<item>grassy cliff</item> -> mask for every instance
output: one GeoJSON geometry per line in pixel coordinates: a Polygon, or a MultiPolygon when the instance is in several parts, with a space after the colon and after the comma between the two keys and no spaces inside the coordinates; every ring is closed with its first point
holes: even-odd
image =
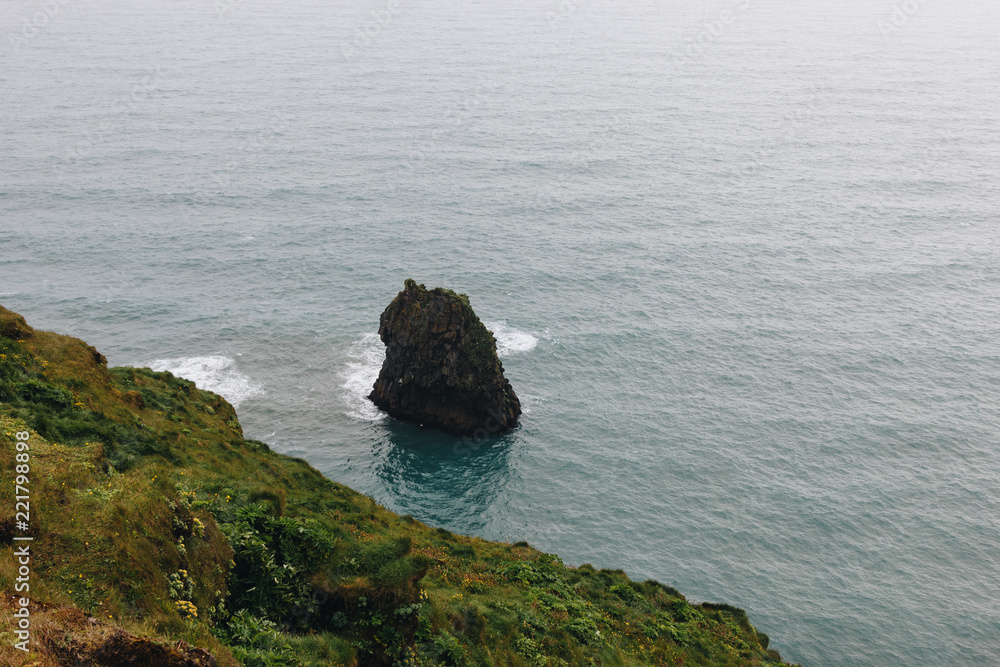
{"type": "Polygon", "coordinates": [[[14,479],[16,433],[29,432],[31,523],[27,533],[16,526],[12,485],[5,483],[0,515],[0,663],[15,665],[453,665],[557,666],[568,665],[737,665],[784,664],[740,609],[721,604],[692,604],[675,590],[654,581],[631,582],[622,571],[570,566],[523,543],[505,544],[457,535],[390,512],[365,496],[323,477],[305,461],[272,452],[265,443],[245,439],[235,411],[224,399],[170,373],[130,368],[108,368],[104,356],[78,339],[32,329],[20,316],[0,307],[0,470],[5,481],[14,479]],[[31,566],[31,653],[15,650],[16,565],[14,536],[33,535],[31,566]]]}

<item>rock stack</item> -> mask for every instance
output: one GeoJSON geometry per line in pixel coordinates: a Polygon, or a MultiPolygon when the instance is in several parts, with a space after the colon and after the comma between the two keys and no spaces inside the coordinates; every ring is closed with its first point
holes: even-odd
{"type": "Polygon", "coordinates": [[[427,426],[437,427],[457,434],[478,436],[505,432],[516,426],[521,410],[519,401],[503,372],[503,367],[497,355],[495,338],[474,313],[467,296],[442,288],[428,289],[407,278],[404,288],[381,314],[379,335],[386,347],[386,357],[377,380],[369,397],[379,408],[396,418],[427,426]]]}

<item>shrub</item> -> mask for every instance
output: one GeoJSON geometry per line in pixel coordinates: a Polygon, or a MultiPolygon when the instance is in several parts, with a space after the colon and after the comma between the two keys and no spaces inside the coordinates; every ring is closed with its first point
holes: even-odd
{"type": "Polygon", "coordinates": [[[523,657],[528,660],[532,667],[545,667],[549,660],[541,652],[537,643],[533,640],[523,635],[518,635],[514,641],[514,647],[516,652],[523,657]]]}
{"type": "Polygon", "coordinates": [[[29,380],[18,385],[18,393],[26,400],[35,403],[40,403],[56,409],[66,409],[73,406],[73,396],[69,391],[52,385],[34,380],[29,380]]]}
{"type": "Polygon", "coordinates": [[[219,638],[231,647],[233,655],[246,667],[294,667],[301,664],[297,659],[285,636],[279,632],[275,623],[242,610],[231,616],[226,624],[220,627],[217,631],[219,638]]]}
{"type": "Polygon", "coordinates": [[[573,618],[562,625],[562,629],[571,635],[583,644],[590,644],[596,642],[600,636],[596,623],[590,616],[581,616],[583,617],[573,618]]]}
{"type": "Polygon", "coordinates": [[[275,623],[269,620],[255,616],[246,610],[241,610],[230,617],[224,626],[220,626],[219,635],[226,643],[240,645],[246,648],[263,649],[270,649],[280,645],[282,638],[275,623]]]}
{"type": "Polygon", "coordinates": [[[407,554],[412,547],[412,538],[400,537],[376,542],[355,544],[348,556],[356,561],[359,572],[373,575],[380,571],[383,567],[407,554]]]}
{"type": "Polygon", "coordinates": [[[458,640],[452,635],[446,632],[435,635],[431,638],[429,650],[431,657],[451,667],[464,667],[467,663],[465,650],[458,640]]]}
{"type": "Polygon", "coordinates": [[[638,604],[643,601],[643,597],[628,583],[624,583],[620,584],[616,584],[611,586],[609,590],[625,602],[629,604],[638,604]]]}
{"type": "Polygon", "coordinates": [[[677,600],[670,603],[669,608],[672,614],[673,620],[683,623],[687,623],[700,617],[701,615],[698,611],[689,605],[686,601],[681,600],[677,600]]]}
{"type": "Polygon", "coordinates": [[[421,578],[427,571],[432,561],[428,557],[421,555],[416,555],[396,559],[385,564],[370,578],[374,585],[389,588],[398,588],[411,581],[421,578]]]}

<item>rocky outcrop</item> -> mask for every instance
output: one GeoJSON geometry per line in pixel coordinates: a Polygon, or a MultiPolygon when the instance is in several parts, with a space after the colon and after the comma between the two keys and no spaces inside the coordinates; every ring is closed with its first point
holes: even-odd
{"type": "Polygon", "coordinates": [[[404,288],[381,314],[379,334],[386,347],[386,357],[379,376],[369,397],[377,406],[394,417],[419,424],[441,428],[457,434],[481,436],[507,431],[516,426],[521,410],[519,401],[503,372],[503,367],[497,355],[495,338],[474,313],[467,296],[442,288],[430,290],[408,278],[404,288]]]}
{"type": "Polygon", "coordinates": [[[22,316],[1,306],[0,307],[0,336],[8,338],[15,341],[23,340],[29,338],[33,335],[33,329],[28,325],[22,316]]]}
{"type": "Polygon", "coordinates": [[[93,617],[89,617],[76,608],[41,605],[32,612],[33,624],[38,632],[37,655],[43,659],[32,664],[86,665],[96,667],[122,667],[136,665],[154,665],[158,667],[217,667],[216,658],[207,651],[182,641],[159,641],[130,633],[121,628],[104,623],[93,617]]]}

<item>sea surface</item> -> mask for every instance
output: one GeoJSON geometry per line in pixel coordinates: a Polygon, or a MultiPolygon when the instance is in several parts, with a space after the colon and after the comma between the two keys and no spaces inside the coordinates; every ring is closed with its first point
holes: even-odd
{"type": "Polygon", "coordinates": [[[695,600],[743,606],[786,658],[807,665],[1000,665],[1000,2],[967,0],[635,0],[374,0],[362,2],[227,0],[3,0],[0,4],[0,302],[36,326],[83,337],[116,364],[168,369],[230,399],[248,434],[375,498],[388,508],[455,531],[506,541],[526,540],[576,566],[585,562],[668,583],[695,600]],[[378,316],[409,278],[462,292],[495,333],[506,372],[525,408],[520,428],[481,446],[384,418],[366,399],[382,361],[378,316]]]}

